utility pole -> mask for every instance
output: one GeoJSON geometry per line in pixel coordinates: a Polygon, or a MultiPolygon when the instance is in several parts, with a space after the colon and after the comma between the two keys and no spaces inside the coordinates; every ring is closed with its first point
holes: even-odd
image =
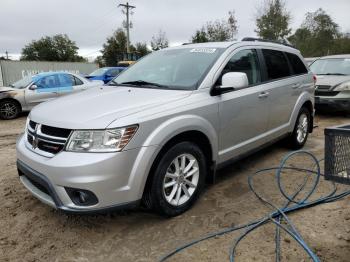
{"type": "Polygon", "coordinates": [[[6,56],[6,60],[10,59],[9,58],[7,49],[5,52],[6,56]]]}
{"type": "Polygon", "coordinates": [[[127,52],[129,55],[130,51],[130,27],[129,14],[129,10],[132,9],[136,8],[136,6],[129,5],[128,1],[126,4],[119,4],[118,7],[121,7],[125,9],[126,19],[126,23],[127,39],[127,52]]]}

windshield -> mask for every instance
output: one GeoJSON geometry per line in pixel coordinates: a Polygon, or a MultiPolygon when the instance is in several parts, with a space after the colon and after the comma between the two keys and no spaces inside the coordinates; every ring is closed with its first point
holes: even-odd
{"type": "Polygon", "coordinates": [[[101,68],[99,69],[98,69],[89,74],[89,76],[98,76],[103,75],[107,70],[108,72],[109,68],[101,68]]]}
{"type": "Polygon", "coordinates": [[[32,76],[28,76],[10,85],[12,87],[17,89],[21,89],[26,87],[33,81],[32,76]]]}
{"type": "Polygon", "coordinates": [[[317,60],[313,63],[311,64],[310,68],[313,73],[319,75],[350,75],[350,58],[332,58],[328,59],[323,59],[317,60]]]}
{"type": "Polygon", "coordinates": [[[135,64],[115,78],[109,83],[112,85],[122,84],[134,86],[140,86],[152,88],[164,88],[186,90],[192,90],[196,89],[205,76],[208,71],[224,49],[212,48],[183,48],[179,49],[173,49],[157,51],[147,56],[135,64]]]}

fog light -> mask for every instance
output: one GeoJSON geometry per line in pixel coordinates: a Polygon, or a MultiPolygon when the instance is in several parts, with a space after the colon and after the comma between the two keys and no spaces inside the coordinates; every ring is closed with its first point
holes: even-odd
{"type": "Polygon", "coordinates": [[[81,203],[84,203],[88,201],[88,196],[85,192],[79,191],[76,192],[79,194],[79,199],[81,203]]]}
{"type": "Polygon", "coordinates": [[[98,203],[98,200],[95,194],[88,190],[72,188],[65,188],[66,191],[69,196],[74,204],[76,205],[83,206],[87,206],[94,205],[98,203]]]}

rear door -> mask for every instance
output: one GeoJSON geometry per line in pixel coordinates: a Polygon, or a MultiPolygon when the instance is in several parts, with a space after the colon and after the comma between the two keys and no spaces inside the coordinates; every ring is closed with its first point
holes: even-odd
{"type": "Polygon", "coordinates": [[[57,75],[50,75],[42,77],[33,83],[36,87],[33,91],[30,86],[28,87],[25,92],[25,100],[27,105],[31,108],[40,103],[46,101],[50,99],[57,98],[58,96],[58,92],[59,80],[57,75]]]}
{"type": "MultiPolygon", "coordinates": [[[[247,88],[218,95],[219,103],[220,132],[219,139],[219,146],[220,150],[219,154],[220,162],[225,161],[245,152],[255,148],[262,143],[262,137],[267,128],[268,120],[268,103],[264,96],[265,89],[261,87],[261,69],[257,52],[255,49],[241,49],[232,56],[221,73],[220,81],[223,74],[230,72],[241,72],[246,73],[249,84],[247,88]]],[[[217,85],[222,84],[218,81],[217,85]]]]}
{"type": "MultiPolygon", "coordinates": [[[[265,64],[265,83],[269,86],[268,90],[269,112],[268,131],[283,132],[283,128],[287,128],[293,110],[297,100],[301,94],[304,77],[302,74],[296,75],[286,53],[279,50],[267,49],[261,49],[261,54],[265,64]]],[[[295,62],[295,55],[291,55],[290,58],[295,62]]],[[[307,69],[304,67],[307,74],[307,69]]]]}

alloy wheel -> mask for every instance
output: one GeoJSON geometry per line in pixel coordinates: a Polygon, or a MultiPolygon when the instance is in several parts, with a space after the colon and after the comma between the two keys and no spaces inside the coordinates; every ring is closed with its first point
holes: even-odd
{"type": "Polygon", "coordinates": [[[10,102],[6,102],[2,104],[0,108],[0,113],[3,118],[8,119],[13,118],[17,113],[17,109],[16,105],[10,102]]]}
{"type": "Polygon", "coordinates": [[[302,113],[299,117],[297,129],[297,139],[298,143],[303,144],[307,136],[308,132],[308,116],[304,113],[302,113]]]}
{"type": "Polygon", "coordinates": [[[165,198],[168,203],[174,206],[179,206],[187,202],[191,198],[195,191],[198,185],[200,172],[199,171],[199,167],[197,159],[193,155],[189,154],[183,154],[176,157],[171,163],[168,168],[164,178],[163,185],[163,193],[165,198]]]}

